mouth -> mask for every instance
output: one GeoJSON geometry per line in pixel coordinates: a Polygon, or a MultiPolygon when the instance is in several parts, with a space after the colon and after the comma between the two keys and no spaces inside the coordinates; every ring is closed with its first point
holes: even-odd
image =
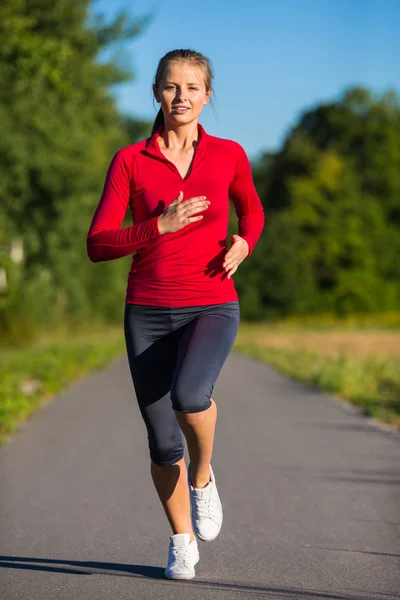
{"type": "Polygon", "coordinates": [[[173,107],[172,110],[177,112],[179,113],[183,113],[189,110],[189,107],[173,107]]]}

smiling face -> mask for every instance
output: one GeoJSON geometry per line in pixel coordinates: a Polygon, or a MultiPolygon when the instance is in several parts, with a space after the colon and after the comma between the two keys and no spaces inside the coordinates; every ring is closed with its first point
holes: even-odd
{"type": "Polygon", "coordinates": [[[175,125],[188,123],[198,118],[204,106],[208,103],[211,93],[211,88],[207,93],[203,73],[201,69],[192,63],[181,61],[172,61],[165,69],[158,87],[153,86],[154,95],[158,103],[160,101],[164,116],[164,121],[175,125]],[[185,107],[182,109],[177,107],[185,107]]]}

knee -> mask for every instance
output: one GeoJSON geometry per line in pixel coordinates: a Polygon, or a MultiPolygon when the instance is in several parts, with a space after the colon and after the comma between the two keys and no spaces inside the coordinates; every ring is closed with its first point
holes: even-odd
{"type": "Polygon", "coordinates": [[[150,447],[150,457],[152,461],[156,464],[160,466],[170,466],[180,461],[184,456],[184,446],[171,446],[159,447],[150,447]]]}
{"type": "Polygon", "coordinates": [[[210,408],[211,404],[212,404],[210,399],[212,391],[212,389],[207,389],[203,386],[188,385],[186,382],[176,382],[178,383],[171,388],[171,398],[173,409],[176,411],[184,413],[196,413],[204,411],[210,408]]]}
{"type": "Polygon", "coordinates": [[[184,457],[184,445],[179,431],[179,435],[150,435],[148,438],[150,457],[155,464],[162,466],[169,466],[175,464],[184,457]]]}

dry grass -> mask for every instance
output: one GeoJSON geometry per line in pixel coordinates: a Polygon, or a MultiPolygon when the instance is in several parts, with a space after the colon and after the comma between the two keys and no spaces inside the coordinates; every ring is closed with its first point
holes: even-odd
{"type": "Polygon", "coordinates": [[[236,349],[267,362],[293,378],[315,385],[341,398],[346,398],[359,407],[365,415],[374,417],[395,427],[400,430],[400,330],[358,329],[349,329],[337,328],[318,330],[299,325],[291,324],[289,330],[286,323],[274,324],[256,324],[242,323],[235,344],[236,349]]]}
{"type": "Polygon", "coordinates": [[[309,349],[324,355],[350,355],[362,359],[372,356],[400,358],[400,331],[348,331],[344,330],[324,331],[310,331],[302,328],[297,331],[278,331],[274,328],[262,325],[254,326],[245,325],[239,333],[243,340],[251,341],[259,346],[278,349],[309,349]]]}

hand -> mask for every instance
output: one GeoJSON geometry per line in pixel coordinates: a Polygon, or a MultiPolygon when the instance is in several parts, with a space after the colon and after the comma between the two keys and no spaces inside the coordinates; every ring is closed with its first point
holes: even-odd
{"type": "Polygon", "coordinates": [[[235,234],[231,236],[231,247],[225,256],[224,259],[223,267],[228,274],[227,277],[228,279],[236,272],[238,267],[249,254],[249,246],[246,240],[238,235],[235,234]]]}
{"type": "Polygon", "coordinates": [[[184,192],[180,191],[178,197],[171,202],[171,203],[158,218],[158,227],[161,234],[170,233],[177,231],[189,224],[202,219],[203,215],[191,216],[208,208],[210,201],[206,201],[206,196],[198,196],[182,201],[184,192]]]}

